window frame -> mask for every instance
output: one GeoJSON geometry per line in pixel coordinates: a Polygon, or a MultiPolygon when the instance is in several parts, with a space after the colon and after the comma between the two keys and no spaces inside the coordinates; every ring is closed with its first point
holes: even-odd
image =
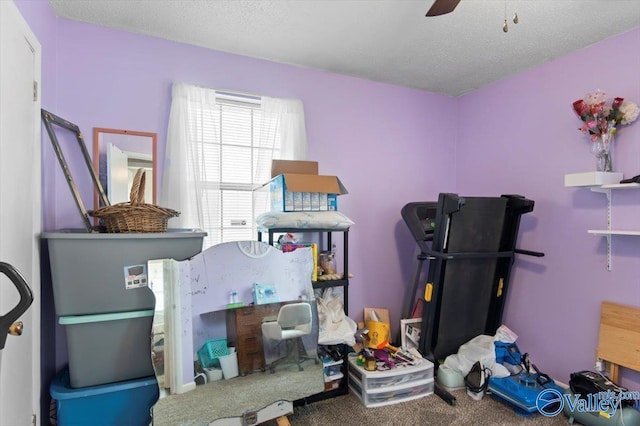
{"type": "MultiPolygon", "coordinates": [[[[252,99],[248,100],[241,96],[236,96],[226,93],[220,95],[216,94],[216,101],[215,112],[218,122],[213,117],[206,117],[209,113],[202,109],[198,112],[201,120],[214,120],[210,127],[213,131],[212,135],[203,134],[202,139],[195,143],[201,151],[208,142],[217,146],[219,158],[216,166],[218,170],[214,179],[204,179],[207,173],[203,170],[202,187],[202,193],[215,191],[217,212],[212,212],[212,216],[207,214],[204,229],[208,234],[205,240],[203,249],[219,243],[249,239],[253,240],[257,234],[257,225],[254,220],[258,215],[269,210],[268,195],[259,200],[258,190],[270,179],[270,166],[271,160],[280,157],[281,149],[279,133],[281,124],[276,117],[272,118],[269,128],[275,128],[274,137],[274,145],[270,147],[260,143],[259,139],[262,135],[257,134],[256,127],[269,120],[268,113],[258,118],[256,114],[260,109],[260,99],[252,99]],[[248,148],[249,152],[248,157],[250,183],[246,182],[223,180],[225,161],[229,161],[224,155],[224,147],[248,148]],[[238,142],[224,133],[225,121],[234,119],[234,107],[250,113],[250,128],[246,129],[250,137],[249,143],[238,142]],[[242,205],[249,209],[249,217],[245,218],[229,217],[232,212],[225,208],[225,204],[229,202],[229,195],[235,192],[239,194],[249,193],[251,202],[242,205]],[[257,151],[272,152],[267,160],[262,160],[261,166],[266,168],[269,172],[262,178],[257,176],[258,158],[257,151]],[[262,119],[262,123],[256,122],[262,119]]],[[[205,165],[209,162],[203,160],[201,164],[205,165]]]]}

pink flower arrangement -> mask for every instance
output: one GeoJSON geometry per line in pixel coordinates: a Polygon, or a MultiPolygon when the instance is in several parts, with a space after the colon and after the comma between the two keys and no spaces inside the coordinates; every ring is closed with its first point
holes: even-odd
{"type": "Polygon", "coordinates": [[[584,134],[590,135],[591,142],[597,140],[600,136],[609,132],[615,132],[617,124],[624,125],[628,125],[637,119],[640,112],[640,110],[636,104],[619,97],[614,98],[614,100],[608,105],[606,93],[599,90],[590,94],[583,99],[573,102],[573,108],[584,124],[578,129],[584,134]]]}

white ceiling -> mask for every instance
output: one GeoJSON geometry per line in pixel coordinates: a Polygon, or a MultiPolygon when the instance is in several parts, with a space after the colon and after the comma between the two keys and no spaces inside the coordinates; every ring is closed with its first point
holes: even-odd
{"type": "Polygon", "coordinates": [[[154,36],[222,51],[353,76],[455,96],[460,95],[628,30],[640,26],[640,0],[463,0],[452,13],[436,17],[424,17],[434,0],[125,0],[49,0],[57,16],[154,36]],[[502,31],[505,15],[510,26],[507,33],[502,31]],[[515,12],[520,19],[517,25],[511,21],[515,12]]]}

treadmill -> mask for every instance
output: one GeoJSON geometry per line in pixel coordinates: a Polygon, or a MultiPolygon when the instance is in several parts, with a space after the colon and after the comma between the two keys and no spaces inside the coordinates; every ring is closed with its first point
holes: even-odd
{"type": "Polygon", "coordinates": [[[417,257],[418,261],[414,278],[413,286],[409,295],[405,300],[405,304],[402,313],[402,318],[412,318],[416,307],[416,296],[421,283],[421,278],[425,260],[429,259],[428,252],[431,251],[431,243],[433,239],[437,206],[437,202],[410,202],[401,209],[401,214],[406,224],[409,228],[418,245],[420,251],[417,257]]]}
{"type": "MultiPolygon", "coordinates": [[[[409,314],[417,291],[424,261],[429,260],[429,267],[424,292],[419,350],[423,356],[433,362],[436,369],[439,361],[457,352],[460,346],[480,334],[494,335],[501,323],[511,267],[516,253],[542,257],[543,253],[517,249],[516,242],[521,216],[533,210],[534,202],[519,195],[503,195],[499,197],[463,197],[450,193],[440,193],[437,202],[416,202],[405,205],[402,210],[402,216],[419,246],[418,267],[409,303],[405,305],[405,315],[409,314]]],[[[434,392],[451,404],[455,404],[455,398],[436,384],[434,392]]]]}

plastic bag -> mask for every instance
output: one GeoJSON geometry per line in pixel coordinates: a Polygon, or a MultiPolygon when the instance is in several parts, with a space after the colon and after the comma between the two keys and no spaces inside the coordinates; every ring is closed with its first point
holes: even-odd
{"type": "Polygon", "coordinates": [[[495,348],[494,341],[502,341],[508,343],[513,343],[517,339],[517,335],[507,327],[503,325],[498,328],[495,336],[480,335],[460,346],[458,353],[448,356],[445,360],[444,365],[449,368],[459,372],[463,377],[467,375],[475,362],[480,361],[484,367],[491,371],[491,376],[497,378],[509,377],[510,373],[502,364],[496,364],[495,348]]]}
{"type": "Polygon", "coordinates": [[[515,333],[505,325],[501,325],[497,330],[494,337],[494,341],[498,341],[506,343],[514,343],[517,339],[517,334],[515,333]]]}
{"type": "Polygon", "coordinates": [[[351,319],[345,315],[341,294],[337,292],[338,288],[327,288],[320,297],[317,297],[318,314],[319,322],[319,331],[318,344],[327,345],[340,344],[344,343],[352,347],[355,343],[355,333],[357,329],[357,324],[351,319]]]}

